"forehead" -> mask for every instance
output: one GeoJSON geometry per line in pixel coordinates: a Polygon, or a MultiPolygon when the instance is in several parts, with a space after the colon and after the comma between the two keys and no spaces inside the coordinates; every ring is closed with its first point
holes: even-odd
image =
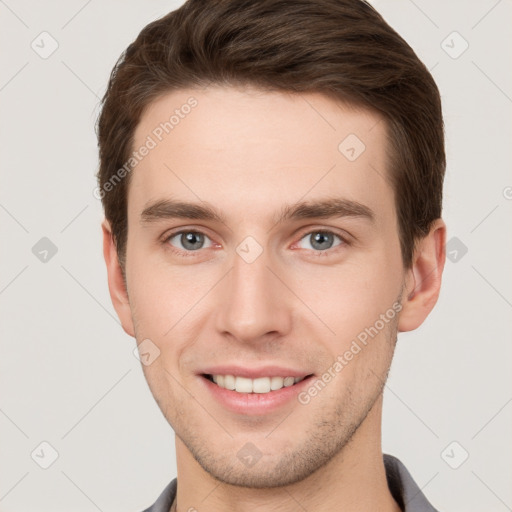
{"type": "Polygon", "coordinates": [[[233,210],[238,219],[256,215],[274,215],[281,205],[328,195],[371,204],[372,209],[389,210],[393,203],[393,193],[386,179],[387,146],[386,125],[379,115],[368,110],[356,109],[317,93],[294,94],[228,87],[212,87],[206,89],[173,91],[153,102],[145,111],[135,132],[133,150],[150,147],[133,169],[128,196],[129,211],[140,214],[151,201],[167,197],[198,202],[205,200],[233,210]]]}

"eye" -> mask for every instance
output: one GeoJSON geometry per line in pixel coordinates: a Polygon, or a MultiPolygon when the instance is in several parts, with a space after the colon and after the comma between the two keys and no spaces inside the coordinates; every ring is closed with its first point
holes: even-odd
{"type": "Polygon", "coordinates": [[[323,253],[334,247],[341,245],[347,245],[348,243],[344,238],[339,235],[330,231],[322,230],[314,230],[306,234],[301,240],[305,240],[311,247],[303,247],[301,248],[311,249],[317,252],[323,253]],[[341,242],[333,246],[333,242],[336,237],[339,241],[341,242]]]}
{"type": "Polygon", "coordinates": [[[163,242],[164,244],[168,244],[182,252],[191,252],[208,247],[212,245],[210,240],[210,245],[204,246],[205,239],[210,239],[205,234],[198,231],[190,230],[184,230],[172,234],[165,238],[163,242]],[[177,240],[178,246],[177,248],[172,242],[173,238],[177,240]]]}
{"type": "MultiPolygon", "coordinates": [[[[214,245],[206,234],[196,230],[183,230],[169,234],[163,239],[162,243],[170,248],[174,252],[181,254],[190,255],[202,249],[208,248],[214,245]],[[204,244],[208,241],[207,245],[204,244]]],[[[319,256],[326,254],[331,254],[330,249],[345,245],[349,245],[349,242],[342,236],[328,230],[314,230],[305,234],[297,244],[301,248],[311,250],[319,256]],[[300,245],[302,241],[306,241],[306,247],[300,245]],[[333,245],[336,238],[340,242],[333,245]]]]}

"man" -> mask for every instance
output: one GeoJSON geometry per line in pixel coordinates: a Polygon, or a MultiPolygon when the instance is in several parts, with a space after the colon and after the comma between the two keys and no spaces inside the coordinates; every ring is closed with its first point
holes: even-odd
{"type": "Polygon", "coordinates": [[[399,332],[420,327],[438,299],[445,256],[445,225],[440,216],[445,158],[440,94],[431,76],[407,44],[370,5],[359,0],[250,1],[218,0],[206,3],[193,0],[144,28],[116,65],[108,85],[98,126],[100,161],[98,192],[105,208],[104,249],[111,299],[126,333],[136,338],[146,379],[159,406],[176,435],[177,476],[148,511],[375,511],[435,511],[400,461],[381,452],[382,394],[399,332]]]}

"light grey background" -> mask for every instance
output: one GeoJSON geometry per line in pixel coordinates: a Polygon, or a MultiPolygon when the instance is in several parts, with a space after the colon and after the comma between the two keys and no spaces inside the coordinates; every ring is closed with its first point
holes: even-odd
{"type": "MultiPolygon", "coordinates": [[[[151,504],[176,473],[173,434],[153,399],[134,354],[135,341],[123,332],[110,301],[101,244],[102,205],[93,196],[97,158],[94,123],[111,68],[122,51],[146,24],[182,3],[167,1],[1,1],[1,186],[0,190],[1,254],[0,297],[1,316],[0,399],[0,511],[139,511],[151,504]],[[44,264],[31,250],[42,237],[48,237],[59,251],[44,264]],[[59,44],[56,51],[45,60],[30,47],[33,41],[39,52],[51,50],[51,42],[44,30],[59,44]],[[48,470],[39,466],[52,460],[46,441],[59,453],[48,470]]],[[[512,7],[510,0],[373,0],[373,4],[414,49],[431,70],[441,90],[445,117],[448,166],[445,187],[444,217],[448,225],[449,250],[456,262],[447,261],[441,296],[435,310],[419,330],[401,335],[385,396],[382,449],[401,458],[433,504],[442,511],[512,511],[512,385],[512,296],[511,175],[512,40],[510,26],[512,7]]]]}

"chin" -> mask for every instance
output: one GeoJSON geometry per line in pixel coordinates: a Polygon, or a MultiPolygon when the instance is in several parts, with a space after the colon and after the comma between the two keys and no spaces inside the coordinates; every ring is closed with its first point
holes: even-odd
{"type": "Polygon", "coordinates": [[[321,449],[313,449],[309,442],[294,447],[293,451],[275,448],[275,455],[265,455],[258,451],[254,444],[249,442],[236,452],[229,456],[226,451],[222,454],[215,454],[211,452],[193,453],[196,460],[203,469],[215,479],[225,484],[239,487],[259,489],[277,488],[297,483],[307,478],[329,462],[343,447],[344,443],[340,446],[339,441],[332,440],[324,444],[321,449]]]}

